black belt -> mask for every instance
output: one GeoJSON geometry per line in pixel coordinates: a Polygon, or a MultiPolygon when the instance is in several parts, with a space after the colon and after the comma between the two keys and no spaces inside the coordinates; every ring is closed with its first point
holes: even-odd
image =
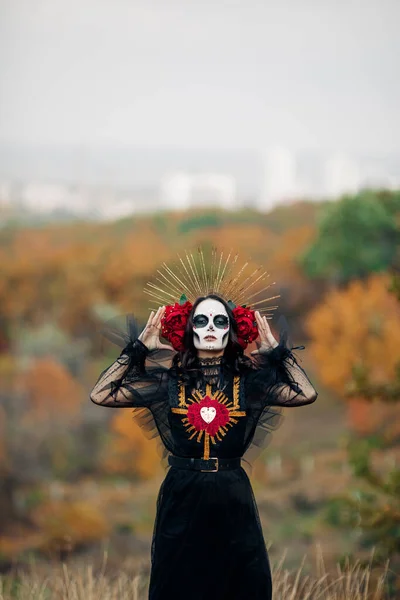
{"type": "Polygon", "coordinates": [[[241,467],[241,458],[222,458],[212,457],[208,459],[198,458],[191,458],[181,457],[169,454],[168,461],[171,466],[183,469],[186,469],[202,471],[215,472],[221,470],[236,469],[241,467]]]}

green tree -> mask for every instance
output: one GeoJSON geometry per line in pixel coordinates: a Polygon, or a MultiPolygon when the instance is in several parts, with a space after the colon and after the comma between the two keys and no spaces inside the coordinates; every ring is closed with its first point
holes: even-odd
{"type": "Polygon", "coordinates": [[[400,240],[399,218],[400,214],[400,192],[376,191],[366,190],[354,196],[346,196],[335,202],[327,204],[322,213],[319,224],[317,239],[301,258],[301,263],[307,274],[313,278],[326,278],[335,284],[343,284],[354,278],[364,278],[373,272],[385,271],[393,265],[400,240]]]}

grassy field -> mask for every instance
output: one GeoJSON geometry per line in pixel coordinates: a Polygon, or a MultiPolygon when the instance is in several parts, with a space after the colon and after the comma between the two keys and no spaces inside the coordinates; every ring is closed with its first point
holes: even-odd
{"type": "MultiPolygon", "coordinates": [[[[0,600],[48,600],[52,599],[69,600],[141,600],[147,599],[149,571],[146,567],[124,563],[118,569],[109,567],[106,552],[99,566],[77,562],[66,564],[35,564],[11,575],[0,577],[0,600]]],[[[325,568],[322,552],[317,552],[317,564],[313,567],[314,577],[308,574],[307,558],[305,557],[298,571],[288,571],[285,566],[285,556],[273,568],[274,590],[274,600],[383,600],[388,597],[385,594],[385,572],[376,573],[368,566],[364,567],[359,564],[342,568],[338,566],[336,572],[328,573],[325,568]]]]}

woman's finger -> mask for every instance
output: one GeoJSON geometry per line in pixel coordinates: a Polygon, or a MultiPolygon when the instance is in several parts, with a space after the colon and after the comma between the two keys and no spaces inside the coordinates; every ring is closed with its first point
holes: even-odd
{"type": "Polygon", "coordinates": [[[262,335],[262,327],[260,323],[259,314],[258,310],[257,312],[256,310],[255,315],[257,326],[260,336],[262,335]]]}
{"type": "Polygon", "coordinates": [[[145,328],[146,329],[151,326],[152,321],[154,317],[154,311],[151,311],[147,322],[145,328]]]}
{"type": "Polygon", "coordinates": [[[263,320],[258,310],[255,314],[256,315],[256,319],[261,339],[264,340],[266,336],[266,333],[264,325],[263,320]]]}
{"type": "Polygon", "coordinates": [[[275,338],[269,324],[266,316],[264,316],[264,320],[267,333],[267,337],[270,339],[273,338],[271,339],[275,340],[275,338]]]}
{"type": "Polygon", "coordinates": [[[263,319],[265,329],[267,334],[270,334],[271,332],[271,330],[268,322],[266,316],[264,316],[263,319]]]}
{"type": "Polygon", "coordinates": [[[165,312],[165,306],[161,306],[163,307],[160,307],[157,315],[157,319],[155,325],[158,329],[161,329],[161,321],[163,316],[165,312]]]}
{"type": "Polygon", "coordinates": [[[157,320],[158,318],[159,312],[160,314],[161,307],[158,307],[158,308],[153,319],[153,322],[157,320]]]}
{"type": "Polygon", "coordinates": [[[267,336],[271,334],[271,331],[269,325],[265,316],[262,317],[262,318],[264,330],[266,335],[267,336]]]}
{"type": "Polygon", "coordinates": [[[161,307],[159,307],[157,311],[153,317],[151,325],[154,327],[156,327],[158,322],[158,319],[161,307]]]}
{"type": "Polygon", "coordinates": [[[143,338],[146,334],[148,330],[151,325],[151,323],[154,313],[154,311],[151,311],[147,322],[145,326],[138,339],[142,340],[143,338]]]}

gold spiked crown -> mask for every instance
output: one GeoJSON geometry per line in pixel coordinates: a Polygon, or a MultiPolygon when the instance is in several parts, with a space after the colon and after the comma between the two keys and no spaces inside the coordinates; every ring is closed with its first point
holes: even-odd
{"type": "Polygon", "coordinates": [[[269,318],[273,317],[268,314],[278,307],[267,304],[272,300],[281,297],[277,295],[261,299],[262,294],[268,290],[275,282],[265,284],[270,276],[263,267],[251,268],[249,261],[241,265],[238,254],[212,248],[210,260],[207,261],[202,248],[198,248],[196,253],[184,251],[184,257],[178,256],[178,261],[172,268],[164,262],[153,280],[146,284],[144,292],[152,298],[151,303],[158,305],[162,304],[167,305],[188,300],[192,305],[198,297],[217,294],[227,301],[232,307],[245,306],[252,310],[258,310],[269,318]]]}

